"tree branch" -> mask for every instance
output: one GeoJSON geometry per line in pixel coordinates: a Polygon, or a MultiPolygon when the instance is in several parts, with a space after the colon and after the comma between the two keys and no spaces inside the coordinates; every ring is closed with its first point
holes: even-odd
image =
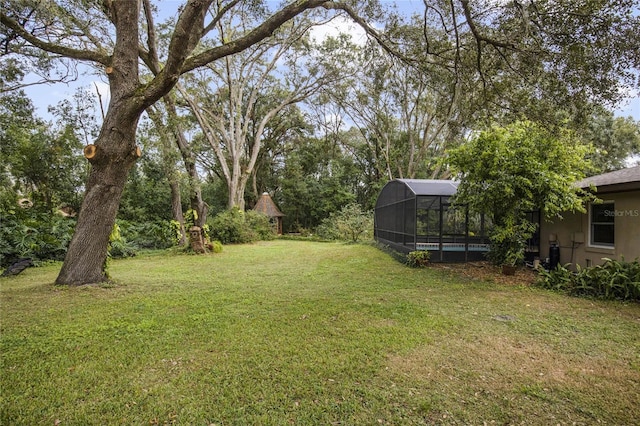
{"type": "Polygon", "coordinates": [[[220,21],[225,14],[232,8],[238,4],[241,0],[233,0],[218,11],[216,15],[209,24],[205,27],[203,31],[203,35],[208,33],[213,30],[220,21]]]}
{"type": "Polygon", "coordinates": [[[155,30],[155,26],[153,18],[150,0],[143,0],[144,11],[147,24],[147,38],[149,61],[148,66],[153,66],[156,70],[152,69],[152,73],[156,74],[160,71],[159,68],[159,59],[157,53],[157,36],[155,30]]]}
{"type": "Polygon", "coordinates": [[[509,49],[515,49],[515,45],[511,43],[503,42],[493,38],[484,35],[480,33],[472,16],[471,11],[468,0],[460,0],[467,23],[474,37],[478,43],[484,42],[495,47],[499,47],[509,49]]]}
{"type": "Polygon", "coordinates": [[[0,23],[14,31],[17,35],[36,47],[47,52],[75,59],[97,62],[107,67],[111,61],[111,56],[84,49],[83,50],[67,47],[44,41],[33,35],[24,29],[24,27],[0,10],[0,23]]]}
{"type": "Polygon", "coordinates": [[[342,10],[369,35],[376,40],[379,45],[389,54],[398,58],[407,64],[414,63],[415,60],[406,56],[389,45],[388,41],[384,39],[382,35],[367,23],[363,18],[358,15],[352,7],[344,3],[331,1],[322,6],[327,9],[342,10]]]}
{"type": "Polygon", "coordinates": [[[289,4],[274,14],[257,27],[245,35],[224,45],[213,48],[187,59],[181,67],[180,72],[182,74],[226,56],[240,52],[266,38],[271,36],[280,26],[291,19],[307,10],[313,9],[328,3],[326,0],[307,0],[289,4]]]}

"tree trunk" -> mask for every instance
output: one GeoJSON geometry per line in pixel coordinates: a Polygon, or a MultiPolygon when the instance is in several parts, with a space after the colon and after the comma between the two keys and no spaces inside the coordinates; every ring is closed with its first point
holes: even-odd
{"type": "Polygon", "coordinates": [[[241,209],[239,210],[244,211],[245,207],[245,201],[244,196],[247,180],[237,177],[237,179],[233,179],[228,182],[228,192],[229,190],[228,207],[229,209],[236,208],[241,209]]]}
{"type": "Polygon", "coordinates": [[[185,246],[187,243],[185,224],[182,208],[181,196],[179,184],[175,180],[171,180],[169,183],[171,191],[172,207],[172,213],[174,220],[178,222],[180,227],[179,231],[180,233],[180,237],[178,243],[181,246],[185,246]]]}
{"type": "MultiPolygon", "coordinates": [[[[184,162],[185,169],[189,177],[190,206],[197,214],[197,218],[194,225],[202,228],[206,222],[208,211],[208,205],[203,201],[201,187],[194,154],[185,135],[185,132],[179,124],[179,117],[176,108],[175,100],[173,94],[167,94],[163,99],[169,119],[169,124],[175,137],[176,144],[184,162]]],[[[184,91],[178,86],[178,90],[184,91]]]]}
{"type": "Polygon", "coordinates": [[[56,280],[56,284],[78,285],[101,282],[108,278],[106,271],[106,265],[109,237],[112,231],[124,187],[130,170],[140,155],[140,150],[135,144],[136,129],[140,115],[148,105],[144,105],[145,101],[139,92],[138,47],[138,9],[136,3],[119,1],[113,3],[113,11],[117,17],[116,41],[111,64],[106,71],[109,79],[111,95],[110,104],[94,149],[89,156],[85,154],[91,165],[91,169],[75,232],[68,249],[63,266],[56,280]]]}
{"type": "Polygon", "coordinates": [[[192,191],[190,202],[191,207],[197,214],[197,218],[195,221],[195,226],[202,228],[206,222],[208,211],[208,205],[204,201],[202,197],[201,186],[196,182],[192,182],[190,190],[192,191]]]}
{"type": "Polygon", "coordinates": [[[120,118],[118,127],[105,125],[96,143],[97,151],[90,161],[92,165],[83,202],[79,214],[75,232],[66,255],[64,264],[55,283],[59,284],[78,285],[101,282],[107,279],[106,269],[107,249],[111,232],[113,228],[121,197],[129,172],[138,157],[138,151],[135,145],[135,133],[138,119],[131,120],[125,125],[120,118]]]}

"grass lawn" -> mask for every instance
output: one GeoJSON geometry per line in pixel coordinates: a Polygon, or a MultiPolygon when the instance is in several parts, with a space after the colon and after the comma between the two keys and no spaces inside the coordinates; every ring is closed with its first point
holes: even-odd
{"type": "Polygon", "coordinates": [[[372,246],[292,241],[278,241],[240,246],[226,246],[221,254],[197,256],[153,253],[111,263],[110,271],[116,284],[63,289],[52,285],[60,265],[28,269],[16,278],[0,279],[1,298],[0,315],[0,425],[155,425],[326,425],[421,424],[632,425],[640,420],[640,305],[572,298],[524,286],[472,280],[442,269],[409,269],[372,246]]]}

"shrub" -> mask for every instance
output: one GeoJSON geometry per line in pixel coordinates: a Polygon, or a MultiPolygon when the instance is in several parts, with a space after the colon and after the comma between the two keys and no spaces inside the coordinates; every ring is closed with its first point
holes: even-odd
{"type": "Polygon", "coordinates": [[[373,221],[372,213],[363,211],[358,203],[351,203],[342,208],[339,212],[330,214],[329,218],[324,219],[317,229],[317,233],[322,238],[330,240],[344,240],[354,242],[358,242],[361,238],[372,239],[373,221]]]}
{"type": "Polygon", "coordinates": [[[563,266],[559,264],[556,269],[548,271],[540,267],[538,278],[535,284],[540,287],[551,290],[563,292],[569,292],[573,284],[573,274],[567,267],[568,265],[563,266]]]}
{"type": "Polygon", "coordinates": [[[118,221],[121,229],[121,233],[124,239],[136,247],[142,249],[165,249],[176,245],[180,236],[172,222],[159,220],[150,222],[134,223],[123,221],[118,221]]]}
{"type": "Polygon", "coordinates": [[[416,251],[408,252],[406,259],[406,264],[411,267],[416,268],[420,268],[428,266],[430,259],[430,252],[425,250],[420,250],[416,251]]]}
{"type": "Polygon", "coordinates": [[[123,237],[121,233],[121,229],[118,223],[115,223],[111,233],[109,237],[108,252],[108,257],[113,258],[121,258],[132,257],[136,255],[135,247],[131,244],[123,237]]]}
{"type": "Polygon", "coordinates": [[[33,209],[26,209],[16,208],[2,211],[2,220],[0,220],[0,267],[6,267],[18,258],[29,257],[35,261],[58,260],[63,260],[75,228],[75,220],[58,215],[52,212],[40,212],[33,209]]]}
{"type": "Polygon", "coordinates": [[[240,210],[236,208],[219,213],[209,221],[210,235],[210,239],[219,241],[223,244],[242,243],[248,243],[260,240],[267,240],[275,238],[275,232],[268,216],[251,210],[246,212],[240,210]]]}
{"type": "Polygon", "coordinates": [[[223,246],[221,242],[219,241],[212,241],[214,242],[210,243],[211,247],[209,248],[215,253],[219,253],[223,251],[223,246]]]}
{"type": "Polygon", "coordinates": [[[316,229],[316,233],[318,237],[322,240],[341,240],[341,235],[338,229],[333,222],[333,217],[330,217],[323,220],[320,225],[316,229]]]}
{"type": "Polygon", "coordinates": [[[225,210],[209,220],[209,223],[211,238],[219,241],[224,244],[249,242],[251,240],[245,231],[244,217],[244,213],[238,209],[225,210]]]}
{"type": "Polygon", "coordinates": [[[552,271],[541,271],[536,284],[541,287],[563,292],[577,296],[588,296],[609,299],[631,300],[640,301],[640,263],[637,259],[632,262],[627,262],[623,260],[605,259],[604,264],[583,269],[579,267],[576,273],[571,272],[565,267],[560,266],[552,271]]]}
{"type": "Polygon", "coordinates": [[[249,229],[253,231],[257,235],[257,239],[262,240],[271,240],[275,238],[277,231],[274,226],[270,218],[266,215],[259,212],[253,210],[245,211],[245,222],[249,229]]]}

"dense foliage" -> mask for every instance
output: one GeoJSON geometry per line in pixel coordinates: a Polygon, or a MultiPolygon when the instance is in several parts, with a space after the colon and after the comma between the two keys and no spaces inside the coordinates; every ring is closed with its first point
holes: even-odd
{"type": "Polygon", "coordinates": [[[0,197],[28,197],[38,211],[52,211],[62,206],[69,206],[75,210],[79,208],[81,191],[86,174],[85,163],[81,153],[83,128],[77,125],[78,117],[83,105],[73,106],[70,101],[63,101],[51,110],[59,121],[55,123],[47,122],[37,117],[32,103],[22,91],[9,96],[0,95],[0,197]]]}
{"type": "Polygon", "coordinates": [[[366,239],[371,239],[373,235],[373,216],[371,212],[363,211],[361,207],[355,203],[350,203],[337,212],[329,214],[329,217],[323,220],[317,231],[319,237],[328,240],[342,240],[352,242],[356,242],[366,239]]]}
{"type": "MultiPolygon", "coordinates": [[[[80,150],[83,131],[92,132],[77,124],[84,112],[79,96],[74,97],[75,105],[65,100],[50,110],[60,119],[54,123],[46,122],[36,116],[33,104],[21,90],[8,95],[0,93],[0,267],[5,267],[20,258],[31,257],[36,263],[51,260],[63,260],[75,228],[75,212],[80,204],[80,196],[87,171],[80,150]]],[[[12,82],[6,68],[0,67],[0,86],[12,82]]]]}
{"type": "Polygon", "coordinates": [[[287,152],[284,167],[278,179],[281,190],[276,199],[286,215],[283,219],[285,230],[292,232],[300,232],[306,229],[315,229],[333,212],[339,211],[343,206],[356,201],[354,179],[357,183],[361,172],[355,167],[352,159],[333,141],[328,140],[308,138],[300,141],[287,152]]]}
{"type": "Polygon", "coordinates": [[[135,165],[130,174],[123,195],[118,215],[119,219],[140,223],[146,222],[167,221],[173,219],[171,215],[171,197],[167,180],[153,152],[149,152],[135,165]]]}
{"type": "Polygon", "coordinates": [[[210,238],[223,244],[244,243],[248,243],[260,240],[268,240],[275,238],[275,230],[269,218],[265,215],[251,210],[244,212],[236,208],[233,208],[220,213],[208,220],[210,238]]]}
{"type": "Polygon", "coordinates": [[[632,117],[614,117],[613,113],[599,106],[585,123],[580,123],[576,131],[585,141],[592,144],[594,149],[588,156],[594,166],[593,174],[598,174],[618,170],[624,167],[629,158],[640,154],[640,123],[634,121],[632,117]]]}
{"type": "Polygon", "coordinates": [[[36,261],[59,260],[63,260],[69,242],[73,234],[75,224],[75,220],[63,216],[59,214],[53,214],[49,212],[39,212],[34,209],[23,209],[17,206],[12,209],[4,209],[0,223],[0,268],[6,267],[18,259],[28,257],[36,261]]]}
{"type": "Polygon", "coordinates": [[[534,233],[535,227],[527,223],[527,213],[540,209],[546,218],[557,217],[567,211],[584,211],[583,201],[587,193],[573,185],[583,177],[591,164],[584,159],[590,149],[567,130],[550,131],[537,124],[527,121],[519,121],[504,127],[495,126],[481,133],[460,148],[449,151],[448,162],[462,180],[455,196],[455,203],[468,204],[470,211],[484,214],[491,218],[494,225],[492,240],[493,261],[498,264],[507,263],[513,264],[522,259],[525,241],[534,233]]]}
{"type": "Polygon", "coordinates": [[[123,258],[135,256],[136,252],[135,248],[122,236],[120,225],[116,223],[113,228],[111,233],[109,237],[108,254],[108,258],[123,258]]]}
{"type": "Polygon", "coordinates": [[[426,250],[418,250],[416,251],[412,251],[407,254],[405,263],[409,266],[415,268],[420,268],[428,266],[430,259],[430,252],[426,250]]]}
{"type": "Polygon", "coordinates": [[[124,238],[137,249],[165,249],[176,245],[178,241],[179,237],[174,223],[166,220],[164,221],[160,220],[141,222],[131,222],[123,220],[118,220],[117,223],[120,227],[120,231],[124,238]]]}
{"type": "Polygon", "coordinates": [[[585,268],[580,268],[574,273],[565,266],[559,265],[556,269],[549,271],[541,270],[537,283],[539,287],[567,293],[576,296],[599,297],[597,298],[640,301],[640,263],[637,259],[631,262],[606,258],[604,264],[585,268]]]}

